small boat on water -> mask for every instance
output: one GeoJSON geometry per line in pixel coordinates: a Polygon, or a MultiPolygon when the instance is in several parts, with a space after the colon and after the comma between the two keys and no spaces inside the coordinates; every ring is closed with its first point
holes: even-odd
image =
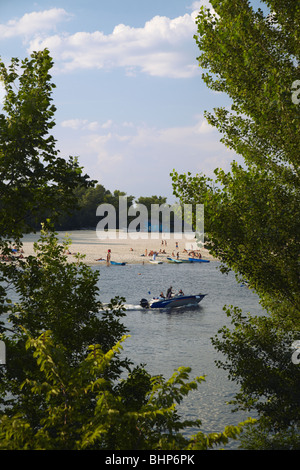
{"type": "Polygon", "coordinates": [[[143,298],[140,302],[141,307],[148,309],[154,309],[171,308],[189,306],[196,306],[208,294],[199,294],[197,295],[176,295],[169,298],[164,298],[160,297],[158,298],[154,298],[149,301],[143,298]]]}
{"type": "Polygon", "coordinates": [[[126,262],[120,262],[110,261],[110,264],[113,265],[118,265],[123,266],[127,264],[126,262]]]}
{"type": "Polygon", "coordinates": [[[153,260],[155,259],[151,259],[148,261],[152,264],[163,264],[163,261],[155,260],[157,259],[153,260]]]}
{"type": "Polygon", "coordinates": [[[208,263],[211,261],[209,260],[208,260],[200,258],[193,258],[189,257],[189,261],[192,262],[208,263]]]}
{"type": "Polygon", "coordinates": [[[175,263],[179,264],[183,262],[182,261],[178,259],[170,258],[172,257],[167,257],[167,261],[170,263],[175,263]]]}

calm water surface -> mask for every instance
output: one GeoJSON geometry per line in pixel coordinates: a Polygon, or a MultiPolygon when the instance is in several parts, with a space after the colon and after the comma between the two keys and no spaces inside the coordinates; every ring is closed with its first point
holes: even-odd
{"type": "MultiPolygon", "coordinates": [[[[203,432],[221,432],[227,424],[237,424],[247,418],[249,414],[237,413],[232,414],[230,406],[225,403],[232,399],[237,390],[236,384],[229,381],[225,372],[216,367],[215,362],[221,356],[214,349],[211,343],[211,337],[216,335],[219,329],[225,324],[230,325],[223,308],[224,304],[242,307],[244,311],[256,314],[262,311],[256,295],[248,289],[237,283],[233,274],[224,275],[218,270],[219,262],[207,263],[174,265],[165,263],[160,265],[141,264],[137,265],[115,266],[98,265],[91,268],[100,271],[99,287],[101,301],[105,303],[115,296],[121,296],[126,298],[127,315],[122,320],[128,329],[131,336],[124,344],[124,353],[136,364],[146,364],[147,371],[154,375],[161,374],[168,379],[179,366],[188,366],[192,368],[190,380],[197,376],[206,375],[206,381],[198,385],[198,390],[190,393],[180,408],[181,414],[188,419],[201,419],[203,432]],[[197,308],[168,311],[151,311],[142,309],[139,305],[141,298],[152,298],[172,285],[175,291],[182,289],[185,294],[194,294],[203,293],[208,294],[197,308]]],[[[71,232],[74,242],[93,243],[93,239],[88,232],[78,232],[75,239],[71,232]]],[[[237,446],[233,443],[231,447],[237,446]]]]}
{"type": "Polygon", "coordinates": [[[224,304],[242,307],[245,313],[249,311],[253,314],[262,312],[257,297],[248,289],[237,283],[233,274],[223,275],[218,269],[220,263],[212,262],[206,264],[152,265],[101,266],[92,268],[101,270],[99,283],[102,301],[107,302],[115,295],[126,297],[127,315],[123,322],[128,328],[131,336],[124,344],[124,353],[136,364],[145,363],[148,371],[152,374],[161,374],[168,379],[179,366],[188,366],[192,368],[191,377],[206,375],[206,380],[199,385],[197,391],[191,392],[185,400],[180,410],[185,417],[191,419],[200,418],[202,422],[202,431],[207,432],[222,431],[226,425],[237,424],[247,418],[249,414],[237,413],[232,414],[230,406],[225,403],[232,399],[237,389],[236,385],[228,380],[226,373],[216,367],[215,360],[220,359],[220,354],[215,351],[211,343],[211,337],[217,334],[218,330],[229,321],[223,309],[224,304]],[[162,310],[152,311],[142,309],[139,305],[140,298],[150,298],[167,289],[171,284],[174,291],[182,289],[185,294],[207,293],[207,295],[197,308],[174,310],[170,312],[162,310]]]}

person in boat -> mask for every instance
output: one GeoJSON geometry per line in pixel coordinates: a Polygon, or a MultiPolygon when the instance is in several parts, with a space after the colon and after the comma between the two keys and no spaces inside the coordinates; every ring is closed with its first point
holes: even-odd
{"type": "Polygon", "coordinates": [[[181,288],[178,293],[179,296],[184,296],[184,294],[181,288]]]}
{"type": "Polygon", "coordinates": [[[172,286],[170,286],[170,287],[167,291],[166,297],[169,299],[170,299],[173,293],[172,290],[172,286]]]}
{"type": "Polygon", "coordinates": [[[163,299],[165,299],[165,297],[162,291],[160,294],[160,298],[163,299]]]}

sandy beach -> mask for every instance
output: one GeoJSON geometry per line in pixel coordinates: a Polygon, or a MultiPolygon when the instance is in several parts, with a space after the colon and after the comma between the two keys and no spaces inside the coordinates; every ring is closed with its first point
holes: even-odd
{"type": "MultiPolygon", "coordinates": [[[[137,236],[138,234],[117,233],[115,238],[110,238],[104,239],[98,238],[95,231],[75,231],[66,233],[73,240],[69,250],[68,258],[71,262],[75,260],[74,254],[78,253],[85,255],[84,260],[87,264],[93,264],[106,263],[108,250],[111,250],[111,260],[117,262],[124,262],[130,264],[144,264],[149,263],[153,258],[153,253],[157,253],[156,260],[167,262],[167,257],[172,257],[176,258],[179,252],[179,259],[188,259],[189,254],[194,250],[196,254],[200,252],[203,259],[213,260],[214,259],[204,247],[200,250],[194,240],[188,240],[184,234],[166,234],[168,235],[159,234],[159,239],[154,239],[152,234],[143,234],[147,239],[138,238],[133,240],[133,236],[137,236]]],[[[28,237],[25,236],[23,243],[24,257],[34,254],[33,243],[40,237],[32,235],[28,237]]],[[[63,238],[66,234],[59,231],[59,237],[63,238]]]]}

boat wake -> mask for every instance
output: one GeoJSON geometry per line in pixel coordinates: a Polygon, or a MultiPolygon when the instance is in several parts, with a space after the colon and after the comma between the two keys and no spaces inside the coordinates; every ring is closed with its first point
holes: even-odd
{"type": "MultiPolygon", "coordinates": [[[[145,310],[140,306],[142,305],[127,304],[125,304],[123,305],[126,311],[138,311],[145,310]]],[[[99,313],[104,313],[110,304],[103,303],[102,305],[103,307],[100,311],[99,309],[99,313]]]]}
{"type": "Polygon", "coordinates": [[[124,306],[126,309],[126,311],[138,311],[143,310],[142,306],[141,305],[125,304],[124,306]]]}
{"type": "MultiPolygon", "coordinates": [[[[149,306],[146,307],[138,304],[124,304],[124,309],[125,307],[126,312],[141,311],[154,311],[152,310],[154,309],[149,306]]],[[[187,305],[181,306],[176,307],[175,310],[179,311],[183,311],[187,309],[192,310],[196,309],[196,310],[200,308],[199,304],[192,303],[188,303],[187,305]]],[[[173,310],[172,306],[165,305],[167,306],[161,306],[155,310],[170,312],[169,311],[173,310]]],[[[105,311],[105,307],[109,305],[107,304],[103,304],[103,310],[99,311],[99,313],[104,313],[105,311]]]]}

